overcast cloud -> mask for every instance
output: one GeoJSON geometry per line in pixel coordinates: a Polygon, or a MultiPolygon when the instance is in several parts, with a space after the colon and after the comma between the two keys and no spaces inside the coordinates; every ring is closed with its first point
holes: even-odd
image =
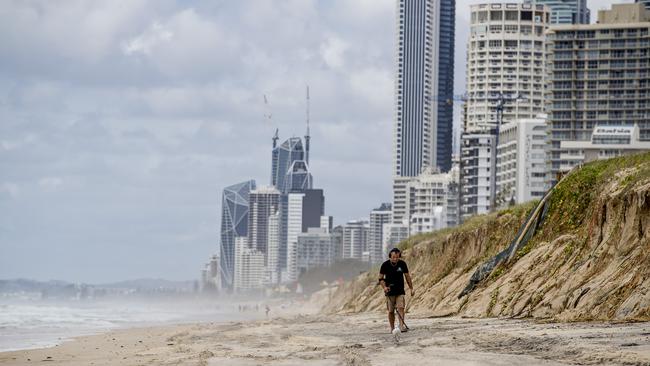
{"type": "MultiPolygon", "coordinates": [[[[197,279],[202,263],[218,248],[221,190],[228,185],[254,177],[259,185],[267,185],[270,175],[270,142],[276,126],[282,139],[305,134],[305,85],[311,86],[312,168],[316,187],[325,189],[327,214],[335,216],[336,223],[368,215],[369,210],[391,199],[390,184],[393,89],[394,0],[159,1],[127,0],[117,1],[0,1],[0,240],[0,278],[26,278],[97,282],[146,277],[197,279]],[[268,96],[273,119],[265,120],[264,93],[268,96]]],[[[464,66],[468,0],[457,1],[456,95],[464,91],[464,66]]],[[[592,10],[607,6],[609,2],[589,0],[592,10]]]]}

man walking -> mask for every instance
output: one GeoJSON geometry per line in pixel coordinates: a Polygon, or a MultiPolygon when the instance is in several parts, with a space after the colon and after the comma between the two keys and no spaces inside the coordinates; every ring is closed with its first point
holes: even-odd
{"type": "Polygon", "coordinates": [[[403,333],[408,329],[404,323],[405,311],[405,300],[404,277],[405,277],[410,290],[411,296],[414,296],[414,292],[410,274],[406,263],[401,258],[401,251],[397,248],[393,248],[389,254],[389,259],[382,264],[380,271],[379,282],[383,289],[386,297],[389,324],[392,332],[395,326],[395,316],[394,312],[396,308],[400,319],[400,329],[403,333]]]}

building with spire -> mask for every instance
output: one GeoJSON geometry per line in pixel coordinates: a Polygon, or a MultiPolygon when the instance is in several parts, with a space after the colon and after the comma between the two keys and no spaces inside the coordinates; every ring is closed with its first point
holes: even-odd
{"type": "Polygon", "coordinates": [[[277,146],[278,134],[277,129],[273,139],[273,142],[271,172],[271,185],[283,193],[287,194],[286,188],[285,179],[289,170],[295,161],[305,161],[305,151],[303,147],[302,139],[299,137],[292,137],[283,142],[281,145],[277,146]]]}

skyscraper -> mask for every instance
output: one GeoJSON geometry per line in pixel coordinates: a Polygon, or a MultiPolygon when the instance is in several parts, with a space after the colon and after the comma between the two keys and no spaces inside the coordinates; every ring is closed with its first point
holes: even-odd
{"type": "Polygon", "coordinates": [[[495,201],[498,207],[504,207],[511,204],[520,204],[535,199],[541,199],[547,190],[546,141],[547,134],[546,115],[542,114],[537,118],[531,119],[523,119],[503,125],[500,130],[499,146],[497,146],[497,185],[499,194],[495,201]]]}
{"type": "Polygon", "coordinates": [[[613,4],[611,10],[599,10],[597,24],[581,25],[560,25],[552,27],[548,33],[548,47],[551,60],[549,73],[551,80],[548,87],[548,120],[550,144],[549,148],[550,182],[558,181],[558,173],[568,171],[573,167],[590,159],[587,151],[592,150],[597,157],[604,158],[622,154],[624,150],[635,150],[634,146],[623,147],[616,140],[626,139],[629,145],[632,138],[637,141],[632,145],[638,145],[644,141],[650,141],[650,51],[650,11],[637,3],[633,4],[613,4]],[[638,127],[638,138],[632,136],[623,129],[605,132],[604,126],[615,127],[638,127]],[[593,134],[599,130],[610,137],[605,139],[601,136],[595,140],[593,134]],[[614,136],[620,133],[628,136],[614,136]]]}
{"type": "Polygon", "coordinates": [[[278,264],[280,270],[287,270],[288,222],[288,211],[289,207],[288,194],[292,192],[300,192],[313,188],[313,177],[310,172],[308,162],[309,154],[309,144],[310,138],[308,125],[305,137],[306,150],[300,137],[293,137],[288,139],[279,146],[277,146],[278,135],[277,131],[273,138],[271,184],[281,193],[280,198],[280,215],[278,264]]]}
{"type": "Polygon", "coordinates": [[[587,0],[526,0],[523,2],[530,3],[543,4],[548,6],[550,10],[550,24],[590,24],[590,12],[587,6],[587,0]]]}
{"type": "Polygon", "coordinates": [[[313,182],[313,178],[309,170],[307,162],[303,160],[295,160],[291,165],[286,173],[284,181],[284,187],[282,191],[286,194],[291,192],[302,191],[312,188],[313,182]]]}
{"type": "Polygon", "coordinates": [[[249,194],[251,190],[255,189],[255,181],[251,180],[226,187],[223,191],[222,198],[221,236],[220,255],[220,264],[222,284],[224,288],[232,289],[234,273],[235,249],[235,237],[244,237],[248,235],[249,203],[249,194]]]}
{"type": "Polygon", "coordinates": [[[236,237],[235,263],[234,288],[235,292],[243,291],[258,290],[263,288],[267,280],[267,274],[265,270],[265,258],[264,253],[248,245],[248,237],[236,237]]]}
{"type": "Polygon", "coordinates": [[[321,218],[324,213],[324,201],[323,190],[319,189],[311,189],[298,192],[293,192],[288,195],[287,224],[287,239],[286,258],[287,280],[291,281],[296,280],[298,275],[297,264],[297,243],[298,235],[307,232],[309,228],[319,228],[321,225],[321,218]]]}
{"type": "Polygon", "coordinates": [[[467,45],[467,110],[464,118],[465,132],[488,131],[496,126],[499,115],[499,94],[506,97],[501,113],[501,124],[524,118],[533,118],[538,114],[544,112],[545,34],[548,24],[549,8],[541,5],[509,3],[472,4],[470,36],[467,45]],[[522,98],[515,100],[516,95],[522,98]]]}
{"type": "Polygon", "coordinates": [[[394,176],[418,176],[423,168],[429,166],[437,166],[446,171],[451,165],[453,79],[455,8],[455,0],[398,0],[397,5],[397,25],[398,29],[396,94],[396,121],[394,129],[394,176]]]}
{"type": "Polygon", "coordinates": [[[280,219],[281,215],[279,209],[275,214],[271,215],[268,222],[268,238],[267,257],[266,266],[269,273],[269,277],[272,284],[277,284],[280,280],[280,269],[281,271],[280,262],[280,219]]]}
{"type": "Polygon", "coordinates": [[[337,242],[337,234],[331,233],[325,228],[309,228],[307,232],[299,234],[297,238],[297,270],[298,276],[311,269],[317,267],[326,267],[332,264],[334,260],[334,256],[335,246],[337,242]]]}
{"type": "Polygon", "coordinates": [[[279,146],[276,146],[277,134],[273,139],[272,162],[271,185],[283,193],[289,193],[286,190],[285,178],[290,169],[295,161],[299,161],[305,160],[305,153],[301,138],[297,137],[293,137],[288,139],[279,146]]]}
{"type": "Polygon", "coordinates": [[[495,150],[498,144],[499,129],[501,125],[525,118],[533,118],[544,110],[545,68],[546,64],[545,37],[549,16],[549,8],[542,4],[520,3],[484,3],[471,5],[470,35],[467,44],[467,98],[463,112],[464,130],[461,139],[461,167],[460,171],[461,193],[461,217],[466,218],[472,215],[485,213],[495,208],[497,167],[495,150]]]}
{"type": "Polygon", "coordinates": [[[369,226],[368,221],[362,221],[351,220],[343,226],[343,258],[346,259],[350,258],[362,260],[363,256],[363,253],[367,251],[367,237],[369,226]]]}
{"type": "Polygon", "coordinates": [[[249,218],[248,245],[252,248],[256,249],[267,256],[267,247],[269,239],[268,235],[269,223],[269,218],[274,215],[278,211],[280,203],[280,192],[273,187],[261,187],[251,191],[249,197],[250,202],[249,207],[249,218]]]}

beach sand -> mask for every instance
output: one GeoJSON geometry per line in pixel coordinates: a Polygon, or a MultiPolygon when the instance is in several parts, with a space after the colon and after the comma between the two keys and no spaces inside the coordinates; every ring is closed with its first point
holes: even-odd
{"type": "Polygon", "coordinates": [[[509,365],[517,364],[538,365],[595,364],[650,365],[650,323],[617,324],[599,323],[546,324],[523,320],[443,318],[431,319],[406,319],[412,330],[402,335],[401,342],[396,343],[388,330],[384,314],[374,313],[360,315],[340,316],[311,314],[257,321],[224,324],[208,323],[119,330],[99,335],[83,336],[51,348],[0,353],[0,365],[31,365],[38,364],[61,365],[272,365],[282,366],[299,365],[509,365]]]}

